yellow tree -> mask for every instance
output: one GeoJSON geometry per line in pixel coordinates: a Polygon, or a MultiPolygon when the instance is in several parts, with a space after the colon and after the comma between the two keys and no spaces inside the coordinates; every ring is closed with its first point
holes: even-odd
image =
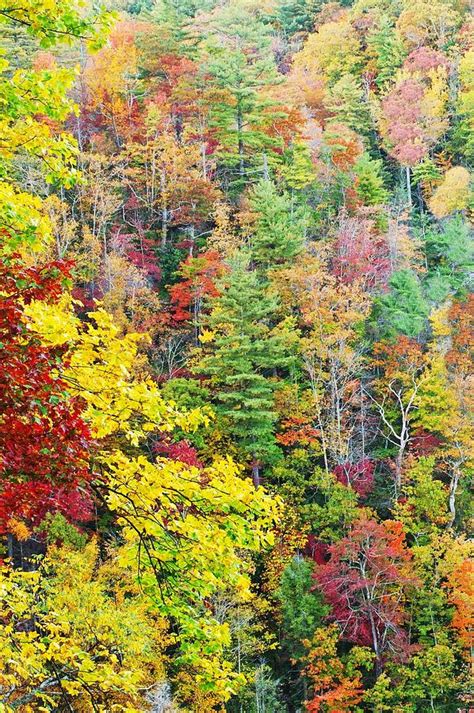
{"type": "Polygon", "coordinates": [[[429,201],[429,206],[433,214],[439,219],[443,218],[451,214],[455,211],[464,211],[468,206],[469,200],[472,194],[470,188],[470,182],[471,178],[468,170],[461,166],[455,166],[447,171],[442,182],[437,188],[429,201]]]}
{"type": "Polygon", "coordinates": [[[361,408],[361,390],[359,378],[362,367],[362,352],[358,342],[358,327],[368,314],[371,306],[371,298],[357,281],[350,285],[342,284],[330,273],[325,259],[315,257],[310,259],[306,256],[296,262],[294,266],[275,272],[273,277],[274,283],[286,306],[300,309],[304,334],[299,345],[305,370],[311,386],[316,416],[316,426],[319,430],[326,469],[329,469],[329,460],[334,465],[347,461],[358,418],[354,409],[361,408]]]}
{"type": "MultiPolygon", "coordinates": [[[[50,229],[48,218],[43,213],[41,200],[21,191],[16,184],[14,162],[24,156],[39,162],[46,180],[69,186],[75,181],[77,174],[75,166],[77,146],[73,138],[58,127],[75,108],[66,96],[75,78],[74,71],[63,69],[21,69],[11,72],[8,61],[2,57],[0,63],[0,159],[2,163],[2,177],[0,183],[0,220],[4,251],[17,250],[23,245],[28,245],[28,251],[41,249],[48,237],[50,229]]],[[[71,0],[28,0],[17,7],[4,0],[0,0],[0,24],[17,24],[27,28],[28,33],[36,37],[42,47],[47,47],[60,40],[84,39],[93,47],[100,43],[104,28],[110,21],[109,15],[88,16],[77,11],[76,3],[71,0]]]]}
{"type": "Polygon", "coordinates": [[[165,247],[168,243],[170,226],[180,227],[188,230],[192,246],[195,227],[210,217],[214,205],[219,197],[219,192],[209,179],[203,169],[201,153],[199,146],[180,143],[173,134],[169,122],[156,105],[150,105],[146,119],[146,134],[143,142],[129,142],[126,148],[128,165],[125,172],[128,187],[132,196],[137,202],[140,209],[145,212],[147,224],[151,227],[159,226],[161,233],[161,246],[165,247]]]}
{"type": "Polygon", "coordinates": [[[97,542],[92,539],[83,550],[70,547],[52,547],[38,570],[28,573],[3,567],[0,572],[0,705],[2,711],[77,710],[86,712],[113,710],[129,712],[143,710],[143,690],[164,678],[164,650],[172,640],[167,632],[167,622],[156,612],[150,599],[143,595],[131,569],[118,566],[116,555],[102,565],[97,542]]]}
{"type": "Polygon", "coordinates": [[[229,626],[215,618],[209,598],[221,591],[233,591],[242,602],[251,597],[247,565],[240,553],[258,550],[271,542],[271,528],[278,515],[279,503],[242,476],[241,469],[229,458],[209,457],[209,464],[203,469],[161,457],[151,457],[146,446],[152,433],[172,432],[176,427],[189,432],[210,420],[211,412],[197,409],[183,414],[173,403],[165,401],[146,371],[136,373],[139,360],[138,343],[143,336],[132,334],[121,336],[119,329],[103,309],[90,314],[86,326],[73,315],[67,297],[59,307],[36,301],[25,309],[30,328],[39,333],[45,342],[52,345],[68,345],[68,366],[61,375],[70,385],[71,393],[83,398],[84,416],[100,445],[94,463],[98,472],[97,493],[116,518],[124,542],[118,561],[125,568],[138,569],[141,586],[154,602],[158,612],[176,625],[180,647],[179,663],[194,670],[197,683],[215,692],[224,701],[243,677],[235,673],[223,654],[230,641],[229,626]]]}
{"type": "Polygon", "coordinates": [[[294,65],[296,69],[300,68],[310,75],[326,78],[330,83],[334,83],[346,73],[352,73],[357,74],[362,64],[360,43],[356,32],[351,24],[349,15],[345,10],[337,19],[321,25],[315,33],[310,34],[302,50],[294,56],[294,65]]]}

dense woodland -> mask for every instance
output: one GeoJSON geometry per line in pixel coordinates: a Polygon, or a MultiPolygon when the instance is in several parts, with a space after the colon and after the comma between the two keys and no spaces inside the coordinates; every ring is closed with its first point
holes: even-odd
{"type": "Polygon", "coordinates": [[[454,713],[471,711],[469,660],[473,643],[472,498],[472,319],[469,167],[474,154],[474,28],[467,0],[125,0],[99,8],[90,0],[0,0],[0,712],[311,713],[454,713]]]}

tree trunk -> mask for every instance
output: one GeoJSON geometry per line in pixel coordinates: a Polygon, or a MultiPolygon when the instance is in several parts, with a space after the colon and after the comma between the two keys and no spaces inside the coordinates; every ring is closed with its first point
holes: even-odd
{"type": "Polygon", "coordinates": [[[243,179],[245,174],[244,157],[243,125],[243,118],[240,103],[237,108],[237,118],[236,118],[238,137],[238,144],[239,166],[239,176],[243,179]]]}
{"type": "Polygon", "coordinates": [[[269,171],[267,155],[265,152],[263,155],[263,177],[265,181],[268,181],[270,177],[269,175],[269,171]]]}
{"type": "Polygon", "coordinates": [[[169,218],[167,200],[166,193],[166,172],[162,170],[160,179],[161,199],[161,212],[162,216],[161,239],[161,246],[162,248],[166,247],[167,242],[167,238],[168,222],[169,218]]]}
{"type": "Polygon", "coordinates": [[[410,167],[406,165],[406,184],[407,194],[408,204],[411,208],[412,204],[411,181],[410,171],[410,167]]]}
{"type": "Polygon", "coordinates": [[[20,570],[28,572],[36,570],[39,565],[38,556],[46,554],[46,544],[43,540],[31,537],[26,540],[20,541],[11,534],[8,534],[8,555],[14,568],[20,570]]]}
{"type": "Polygon", "coordinates": [[[260,466],[257,461],[254,460],[252,464],[252,480],[255,487],[257,489],[260,485],[260,466]]]}
{"type": "Polygon", "coordinates": [[[207,179],[207,168],[206,149],[206,145],[204,141],[201,144],[201,153],[202,169],[203,177],[206,181],[207,179]]]}
{"type": "Polygon", "coordinates": [[[401,479],[404,449],[403,447],[400,447],[397,454],[395,461],[395,497],[397,498],[400,492],[401,488],[401,479]]]}
{"type": "Polygon", "coordinates": [[[455,466],[453,474],[451,480],[449,492],[449,510],[451,515],[450,519],[448,523],[448,528],[452,527],[455,521],[456,517],[456,494],[459,482],[460,476],[459,467],[455,466]]]}

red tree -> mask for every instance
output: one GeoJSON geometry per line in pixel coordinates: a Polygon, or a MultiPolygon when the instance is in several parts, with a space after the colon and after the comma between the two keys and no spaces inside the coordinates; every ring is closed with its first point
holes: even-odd
{"type": "Polygon", "coordinates": [[[410,563],[411,555],[404,542],[404,535],[401,523],[392,521],[378,522],[362,517],[352,527],[347,536],[329,548],[330,556],[328,563],[316,568],[314,575],[318,586],[333,609],[329,619],[339,624],[344,639],[358,644],[372,647],[376,656],[376,674],[380,673],[384,659],[388,655],[402,657],[408,651],[408,637],[402,626],[406,617],[403,606],[406,588],[416,583],[410,563]]]}
{"type": "Polygon", "coordinates": [[[362,278],[367,289],[372,289],[376,287],[385,286],[391,271],[389,248],[386,237],[377,232],[374,221],[368,218],[350,217],[342,215],[335,243],[335,256],[332,262],[333,273],[339,277],[343,283],[349,284],[362,278]]]}
{"type": "Polygon", "coordinates": [[[214,250],[209,250],[197,257],[189,257],[181,265],[178,273],[181,280],[170,288],[170,296],[172,308],[172,318],[179,323],[192,320],[196,325],[202,306],[202,302],[205,297],[216,297],[219,293],[215,283],[225,270],[218,253],[214,250]]]}
{"type": "Polygon", "coordinates": [[[48,512],[60,511],[71,519],[88,519],[90,512],[90,500],[82,487],[89,479],[88,454],[90,443],[89,431],[81,416],[81,404],[68,396],[66,384],[55,372],[55,367],[62,358],[62,349],[47,347],[29,331],[23,318],[23,305],[37,299],[52,301],[57,300],[69,275],[69,265],[64,262],[54,262],[45,267],[25,267],[17,258],[0,261],[0,340],[2,347],[0,354],[0,473],[1,481],[0,532],[8,530],[8,520],[26,520],[28,525],[37,526],[48,512]]]}
{"type": "Polygon", "coordinates": [[[370,493],[373,488],[374,480],[375,461],[365,458],[356,463],[347,462],[339,465],[334,468],[334,472],[339,482],[354,489],[360,497],[364,497],[370,493]]]}
{"type": "Polygon", "coordinates": [[[422,101],[424,93],[424,87],[418,80],[410,78],[402,81],[392,90],[382,102],[382,107],[387,126],[387,138],[390,145],[389,153],[403,165],[408,167],[413,166],[424,158],[428,150],[428,145],[422,124],[422,101]]]}

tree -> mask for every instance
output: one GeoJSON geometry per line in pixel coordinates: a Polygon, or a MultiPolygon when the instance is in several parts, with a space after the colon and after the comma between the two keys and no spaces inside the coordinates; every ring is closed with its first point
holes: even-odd
{"type": "Polygon", "coordinates": [[[362,498],[367,496],[373,488],[374,482],[374,476],[375,462],[367,458],[365,458],[356,463],[347,462],[336,466],[334,472],[339,482],[351,488],[362,498]]]}
{"type": "Polygon", "coordinates": [[[315,257],[310,258],[302,255],[295,265],[279,271],[272,278],[287,310],[297,310],[304,333],[298,343],[298,349],[311,391],[313,401],[314,425],[319,433],[325,467],[328,472],[333,464],[345,463],[348,459],[360,412],[358,375],[361,367],[362,347],[358,341],[359,327],[371,309],[370,298],[358,281],[351,284],[344,284],[331,274],[325,261],[315,257]]]}
{"type": "Polygon", "coordinates": [[[137,203],[139,210],[145,214],[145,223],[149,229],[159,227],[161,235],[161,246],[164,250],[168,244],[170,228],[179,227],[187,231],[192,253],[196,227],[209,219],[213,202],[217,200],[219,194],[217,189],[210,179],[203,174],[200,149],[194,145],[183,145],[164,127],[159,127],[160,111],[156,105],[150,105],[146,119],[147,130],[143,139],[139,142],[133,141],[127,145],[126,150],[128,166],[126,170],[127,182],[131,194],[137,203]]]}
{"type": "Polygon", "coordinates": [[[358,196],[365,206],[385,204],[388,198],[388,193],[384,187],[384,182],[382,172],[382,160],[374,160],[370,158],[369,154],[365,153],[357,160],[354,166],[354,172],[357,180],[356,191],[358,196]]]}
{"type": "Polygon", "coordinates": [[[345,212],[341,212],[334,248],[335,254],[332,264],[332,271],[344,285],[363,282],[365,289],[369,291],[386,284],[391,270],[388,239],[379,233],[372,219],[355,216],[349,217],[345,212]]]}
{"type": "Polygon", "coordinates": [[[353,130],[359,133],[366,134],[371,127],[371,120],[370,113],[362,85],[352,74],[346,73],[328,90],[324,103],[326,108],[334,118],[334,121],[341,123],[353,130]]]}
{"type": "Polygon", "coordinates": [[[473,464],[472,437],[472,426],[468,417],[469,406],[464,400],[455,379],[449,374],[444,356],[435,350],[429,354],[428,362],[415,400],[416,408],[412,422],[440,438],[441,451],[450,476],[449,497],[449,507],[451,515],[449,525],[453,525],[457,517],[456,504],[459,495],[458,490],[463,484],[464,476],[470,472],[473,464]]]}
{"type": "Polygon", "coordinates": [[[460,216],[454,216],[442,225],[431,228],[425,234],[426,253],[429,266],[429,272],[426,282],[427,293],[432,300],[438,303],[445,301],[451,293],[458,293],[464,290],[468,284],[470,269],[473,259],[473,254],[467,222],[460,216]]]}
{"type": "Polygon", "coordinates": [[[261,464],[271,462],[278,454],[274,433],[276,417],[273,407],[273,396],[274,384],[270,378],[274,370],[289,363],[281,337],[272,331],[271,320],[277,309],[277,300],[266,293],[265,287],[260,284],[257,274],[250,269],[248,257],[242,253],[234,264],[226,281],[227,285],[213,302],[211,314],[204,321],[208,334],[203,354],[196,369],[197,373],[206,375],[214,391],[217,411],[225,421],[230,432],[236,439],[244,454],[251,459],[254,482],[258,485],[261,464]]]}
{"type": "Polygon", "coordinates": [[[251,212],[250,219],[245,227],[249,235],[248,241],[252,259],[256,265],[264,270],[270,269],[289,262],[302,251],[305,237],[305,216],[302,210],[292,204],[290,197],[286,193],[280,194],[273,183],[268,180],[263,180],[250,190],[249,201],[251,212]]]}
{"type": "Polygon", "coordinates": [[[57,366],[63,357],[63,349],[44,344],[28,327],[23,309],[35,299],[52,305],[61,298],[61,293],[70,274],[70,266],[63,262],[53,262],[46,266],[25,268],[16,256],[1,261],[0,270],[2,287],[0,294],[0,339],[2,343],[0,380],[2,395],[0,410],[0,463],[2,502],[0,509],[0,528],[3,534],[7,531],[13,532],[11,526],[20,521],[26,529],[22,539],[27,539],[30,529],[39,526],[47,513],[61,512],[72,520],[88,520],[91,515],[90,493],[88,487],[91,477],[89,466],[90,432],[83,418],[80,399],[72,396],[67,384],[57,373],[57,366]]]}
{"type": "Polygon", "coordinates": [[[467,208],[470,195],[470,175],[468,170],[461,166],[456,166],[447,171],[441,184],[435,191],[429,202],[429,206],[435,217],[439,219],[447,216],[456,211],[461,211],[467,208]]]}
{"type": "Polygon", "coordinates": [[[415,3],[405,4],[396,22],[396,28],[405,44],[410,48],[417,48],[424,44],[430,45],[439,48],[444,48],[461,22],[460,12],[450,3],[445,4],[439,0],[430,3],[425,0],[415,0],[415,3]]]}
{"type": "Polygon", "coordinates": [[[152,602],[143,595],[131,569],[122,568],[115,557],[106,562],[102,562],[97,541],[92,539],[82,551],[66,547],[52,547],[39,570],[32,572],[12,571],[3,565],[0,575],[0,598],[2,625],[0,636],[0,701],[6,710],[30,710],[44,708],[51,710],[96,710],[113,706],[117,711],[139,711],[146,702],[142,691],[164,676],[164,653],[171,640],[167,623],[156,611],[152,602]]]}
{"type": "Polygon", "coordinates": [[[386,126],[384,130],[389,147],[389,151],[406,169],[406,182],[408,201],[411,205],[410,168],[418,163],[426,156],[428,149],[428,143],[421,123],[422,115],[421,102],[425,91],[420,81],[414,78],[408,78],[399,83],[382,102],[383,116],[386,126]]]}
{"type": "Polygon", "coordinates": [[[395,342],[381,342],[374,345],[372,365],[380,370],[380,376],[373,382],[374,394],[369,396],[379,414],[381,420],[380,429],[387,442],[396,449],[394,468],[395,472],[395,494],[398,498],[402,481],[402,472],[405,453],[413,435],[411,422],[414,416],[416,399],[422,383],[424,370],[426,363],[421,347],[417,342],[402,336],[395,342]]]}
{"type": "Polygon", "coordinates": [[[368,35],[367,41],[369,53],[373,55],[373,62],[375,65],[377,75],[375,81],[380,90],[384,90],[388,86],[395,76],[397,70],[402,64],[406,52],[401,38],[397,32],[391,19],[385,15],[382,16],[377,24],[368,35]]]}
{"type": "Polygon", "coordinates": [[[338,19],[321,24],[315,32],[309,35],[301,51],[297,53],[294,60],[295,66],[304,68],[306,72],[310,72],[327,78],[332,85],[345,74],[352,74],[356,76],[361,64],[360,44],[356,32],[350,22],[347,11],[343,11],[338,19]]]}
{"type": "Polygon", "coordinates": [[[193,324],[196,342],[199,333],[200,319],[204,299],[218,296],[219,292],[216,286],[218,280],[226,270],[216,251],[209,250],[197,257],[189,256],[180,267],[178,274],[180,280],[171,287],[169,292],[172,308],[173,319],[177,322],[189,321],[193,324]]]}
{"type": "Polygon", "coordinates": [[[406,529],[419,541],[436,528],[449,523],[448,504],[448,490],[441,480],[435,478],[433,472],[436,459],[432,456],[420,458],[417,462],[412,463],[404,474],[401,502],[397,504],[396,511],[398,519],[403,522],[406,529]]]}
{"type": "Polygon", "coordinates": [[[113,31],[109,36],[108,45],[88,60],[84,69],[81,114],[77,123],[77,133],[81,148],[85,147],[87,136],[87,124],[91,124],[95,132],[100,125],[107,131],[116,149],[120,149],[129,137],[135,134],[141,119],[138,101],[141,91],[139,77],[136,37],[138,33],[149,31],[150,26],[145,23],[136,21],[124,21],[116,24],[113,31]]]}
{"type": "Polygon", "coordinates": [[[311,591],[313,582],[312,575],[312,564],[300,556],[295,556],[285,568],[282,574],[279,585],[275,592],[275,596],[280,605],[282,621],[282,629],[283,643],[288,650],[290,657],[298,659],[304,654],[303,639],[311,638],[314,632],[321,622],[322,617],[327,614],[328,610],[321,600],[321,596],[316,592],[311,591]]]}
{"type": "Polygon", "coordinates": [[[351,527],[348,535],[329,547],[329,562],[316,568],[315,579],[325,598],[332,608],[329,618],[341,627],[343,638],[363,646],[369,646],[374,650],[376,675],[380,675],[386,655],[402,658],[408,654],[408,638],[403,626],[407,616],[404,610],[404,602],[409,588],[417,584],[411,565],[411,555],[405,544],[402,523],[387,520],[382,523],[362,518],[351,527]]]}
{"type": "Polygon", "coordinates": [[[382,333],[388,336],[405,335],[411,338],[417,337],[427,325],[428,306],[424,297],[420,280],[412,270],[397,270],[389,279],[390,291],[376,301],[375,315],[379,322],[382,333]]]}
{"type": "Polygon", "coordinates": [[[209,411],[195,408],[187,412],[180,411],[173,402],[166,401],[148,374],[134,372],[141,334],[120,335],[120,330],[103,309],[89,314],[85,325],[73,314],[67,301],[59,306],[38,301],[30,304],[27,311],[30,328],[51,346],[67,345],[67,358],[58,368],[73,396],[80,396],[83,403],[83,417],[100,446],[95,455],[95,464],[101,475],[95,481],[95,494],[115,519],[125,545],[119,557],[119,563],[126,568],[138,568],[141,588],[153,601],[159,613],[177,626],[180,652],[175,661],[195,670],[199,685],[214,692],[220,701],[229,699],[234,683],[241,680],[224,657],[224,650],[230,642],[228,625],[220,623],[206,604],[209,597],[228,588],[243,598],[250,596],[246,565],[239,553],[255,551],[271,539],[270,529],[280,506],[261,489],[256,491],[250,480],[239,477],[240,468],[229,458],[215,456],[205,468],[153,454],[142,446],[153,433],[170,433],[176,428],[189,432],[210,421],[209,411]],[[216,545],[210,550],[207,543],[211,541],[216,545]],[[183,580],[182,571],[189,573],[183,580]]]}
{"type": "Polygon", "coordinates": [[[411,190],[410,169],[422,160],[446,129],[447,125],[446,107],[448,98],[447,73],[447,60],[441,53],[425,48],[419,48],[410,54],[405,61],[400,79],[392,90],[382,101],[381,130],[386,139],[388,151],[406,170],[406,183],[408,202],[411,206],[411,190]]]}
{"type": "Polygon", "coordinates": [[[213,108],[211,121],[220,145],[218,153],[225,172],[229,172],[229,180],[242,189],[248,165],[260,160],[263,170],[263,155],[274,146],[281,147],[281,141],[275,141],[266,129],[281,112],[280,107],[263,94],[263,90],[276,84],[278,77],[270,46],[269,29],[246,9],[234,6],[216,9],[207,15],[195,19],[194,32],[206,37],[202,45],[204,71],[223,92],[213,108]]]}
{"type": "Polygon", "coordinates": [[[343,663],[337,649],[339,632],[336,626],[332,625],[326,628],[318,628],[310,639],[306,639],[304,643],[308,650],[304,672],[310,682],[312,689],[312,699],[305,702],[305,709],[311,713],[319,713],[326,711],[333,713],[343,713],[355,710],[363,698],[362,669],[370,667],[373,654],[364,647],[354,647],[343,663]]]}
{"type": "Polygon", "coordinates": [[[453,133],[453,144],[458,153],[465,158],[466,162],[471,162],[474,155],[474,142],[472,136],[472,128],[474,121],[474,103],[473,98],[472,85],[474,70],[474,51],[468,48],[461,58],[459,64],[459,79],[461,84],[457,99],[456,114],[457,115],[453,133]]]}
{"type": "Polygon", "coordinates": [[[285,36],[289,38],[296,33],[309,32],[313,29],[315,18],[319,4],[317,0],[296,0],[296,2],[287,0],[279,0],[277,11],[277,20],[285,36]]]}

